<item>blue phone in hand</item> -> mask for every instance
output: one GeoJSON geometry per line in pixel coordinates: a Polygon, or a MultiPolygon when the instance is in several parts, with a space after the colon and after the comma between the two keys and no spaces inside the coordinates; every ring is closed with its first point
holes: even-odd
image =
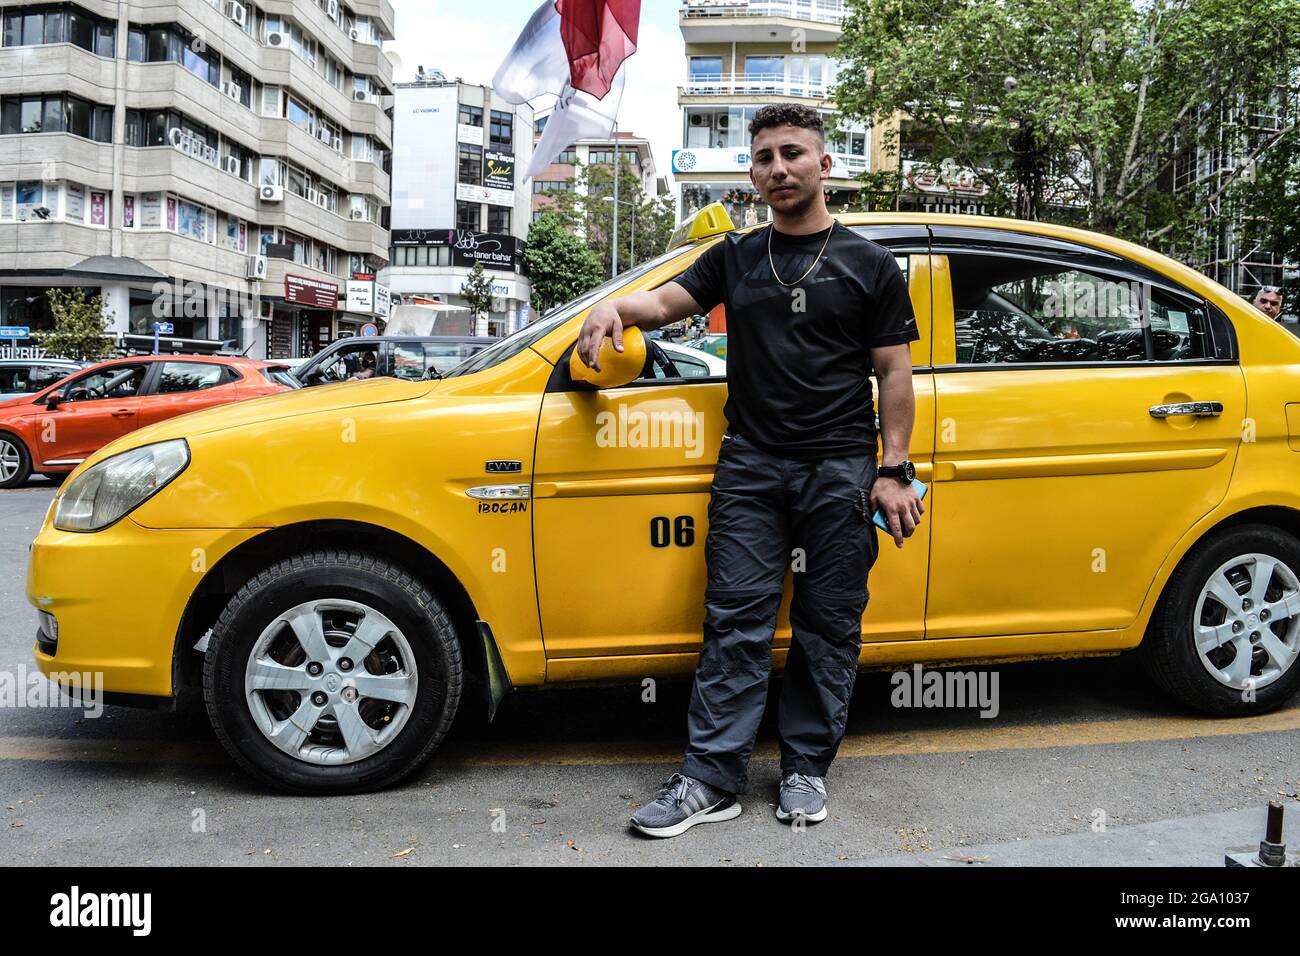
{"type": "MultiPolygon", "coordinates": [[[[872,520],[874,524],[892,537],[893,532],[883,511],[877,508],[872,520]]],[[[924,499],[928,489],[926,485],[918,479],[914,479],[911,484],[919,499],[924,499]]],[[[887,478],[883,480],[895,480],[892,478],[887,478]]]]}

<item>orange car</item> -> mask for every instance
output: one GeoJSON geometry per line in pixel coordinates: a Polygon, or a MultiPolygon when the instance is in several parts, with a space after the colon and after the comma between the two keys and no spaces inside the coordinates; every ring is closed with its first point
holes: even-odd
{"type": "Polygon", "coordinates": [[[89,367],[34,394],[0,403],[0,489],[22,485],[33,471],[51,476],[67,473],[102,446],[138,428],[199,409],[300,387],[282,364],[230,356],[139,356],[108,361],[89,367]]]}

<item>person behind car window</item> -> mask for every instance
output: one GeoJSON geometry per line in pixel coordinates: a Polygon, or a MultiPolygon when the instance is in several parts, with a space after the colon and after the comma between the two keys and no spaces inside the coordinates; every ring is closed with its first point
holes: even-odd
{"type": "Polygon", "coordinates": [[[1272,285],[1263,285],[1256,294],[1252,304],[1258,309],[1275,321],[1279,320],[1282,308],[1282,299],[1280,287],[1272,285]]]}
{"type": "Polygon", "coordinates": [[[355,380],[371,378],[375,376],[376,372],[377,359],[375,352],[372,350],[366,352],[362,355],[360,363],[361,367],[359,371],[351,376],[348,380],[355,380]]]}

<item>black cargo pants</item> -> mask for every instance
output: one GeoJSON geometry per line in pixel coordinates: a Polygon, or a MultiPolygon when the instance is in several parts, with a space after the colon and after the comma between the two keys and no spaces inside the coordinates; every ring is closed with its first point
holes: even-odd
{"type": "Polygon", "coordinates": [[[877,472],[874,453],[805,462],[768,454],[743,437],[729,432],[722,440],[710,498],[706,558],[708,576],[702,649],[688,710],[688,743],[681,772],[734,794],[749,790],[747,769],[766,700],[771,664],[771,646],[787,568],[793,570],[792,636],[779,703],[778,725],[782,770],[824,777],[843,737],[861,643],[861,621],[868,598],[867,576],[879,553],[868,497],[877,472]]]}

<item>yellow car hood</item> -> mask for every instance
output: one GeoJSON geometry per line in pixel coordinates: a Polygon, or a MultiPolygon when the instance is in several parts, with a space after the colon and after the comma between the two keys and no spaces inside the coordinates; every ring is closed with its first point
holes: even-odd
{"type": "Polygon", "coordinates": [[[182,415],[133,431],[98,450],[78,468],[78,472],[112,454],[159,441],[197,436],[227,429],[262,425],[298,416],[414,399],[430,392],[440,385],[440,381],[409,381],[388,377],[345,382],[290,391],[230,403],[182,415]]]}

